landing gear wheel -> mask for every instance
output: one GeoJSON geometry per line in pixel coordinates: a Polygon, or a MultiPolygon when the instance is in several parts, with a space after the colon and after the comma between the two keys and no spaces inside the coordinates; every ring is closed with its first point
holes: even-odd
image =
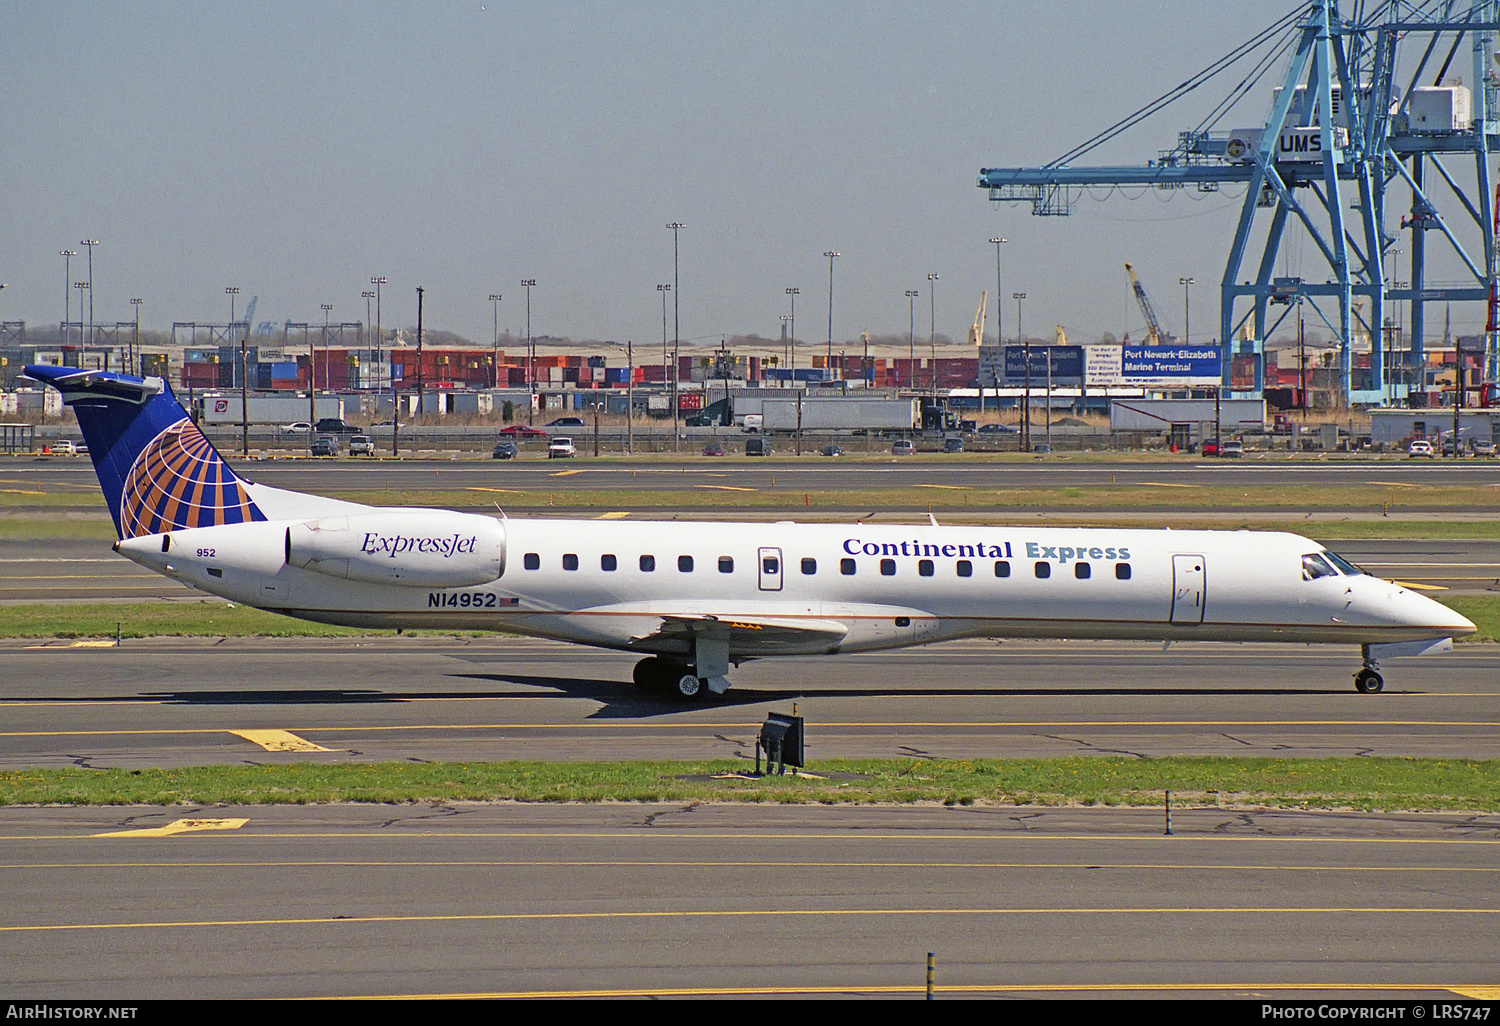
{"type": "Polygon", "coordinates": [[[691,672],[687,672],[679,677],[675,685],[677,696],[686,701],[698,701],[707,689],[706,680],[700,678],[691,672]]]}
{"type": "Polygon", "coordinates": [[[665,661],[657,657],[648,657],[637,663],[633,670],[633,681],[640,690],[648,692],[653,692],[662,690],[667,682],[664,671],[666,667],[665,661]]]}
{"type": "Polygon", "coordinates": [[[1383,677],[1373,669],[1365,668],[1356,674],[1354,678],[1354,684],[1357,691],[1364,694],[1373,694],[1381,692],[1383,688],[1383,677]]]}

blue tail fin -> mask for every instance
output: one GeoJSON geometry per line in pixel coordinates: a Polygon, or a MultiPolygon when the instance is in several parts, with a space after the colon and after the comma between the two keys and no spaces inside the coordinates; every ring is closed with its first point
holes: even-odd
{"type": "Polygon", "coordinates": [[[180,529],[266,520],[244,486],[180,405],[164,380],[54,366],[27,366],[26,375],[57,388],[75,412],[118,533],[122,539],[180,529]]]}

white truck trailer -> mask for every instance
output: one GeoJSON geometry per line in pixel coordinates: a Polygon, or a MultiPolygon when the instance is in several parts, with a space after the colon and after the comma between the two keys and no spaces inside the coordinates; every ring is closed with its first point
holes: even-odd
{"type": "MultiPolygon", "coordinates": [[[[916,399],[819,397],[802,399],[800,403],[800,428],[803,432],[872,431],[913,431],[921,427],[920,401],[916,399]]],[[[799,429],[799,404],[797,399],[765,398],[761,401],[760,430],[766,432],[793,432],[799,429]]]]}
{"type": "MultiPolygon", "coordinates": [[[[248,423],[254,425],[274,424],[281,425],[307,421],[311,413],[314,421],[321,419],[344,419],[344,400],[337,395],[318,395],[314,401],[314,408],[310,410],[307,395],[282,394],[278,395],[250,395],[248,402],[248,423]]],[[[199,423],[207,425],[237,425],[242,422],[240,394],[211,394],[198,397],[200,418],[199,423]]]]}

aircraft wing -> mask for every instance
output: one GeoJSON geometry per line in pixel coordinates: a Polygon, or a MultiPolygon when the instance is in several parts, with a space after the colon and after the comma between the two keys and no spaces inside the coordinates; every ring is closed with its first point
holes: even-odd
{"type": "Polygon", "coordinates": [[[712,639],[727,641],[729,651],[735,659],[775,655],[825,653],[837,647],[848,633],[845,625],[831,620],[755,616],[675,615],[660,615],[655,630],[631,638],[630,647],[655,652],[690,651],[693,636],[705,636],[712,639]]]}

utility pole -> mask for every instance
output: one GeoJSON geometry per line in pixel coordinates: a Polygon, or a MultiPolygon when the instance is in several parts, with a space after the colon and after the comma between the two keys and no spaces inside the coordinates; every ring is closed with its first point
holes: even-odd
{"type": "Polygon", "coordinates": [[[531,290],[537,283],[536,279],[523,279],[520,284],[526,289],[527,301],[526,321],[529,356],[529,387],[530,395],[528,419],[528,424],[534,424],[537,395],[535,348],[531,325],[531,290]]]}
{"type": "Polygon", "coordinates": [[[795,367],[795,297],[800,294],[800,288],[794,287],[789,287],[784,290],[790,296],[790,329],[791,333],[790,344],[790,386],[796,390],[795,367]]]}
{"type": "Polygon", "coordinates": [[[915,388],[916,382],[914,355],[914,301],[919,294],[919,290],[906,290],[905,295],[909,301],[909,346],[908,377],[907,388],[915,388]]]}
{"type": "Polygon", "coordinates": [[[1017,302],[1018,312],[1017,316],[1018,338],[1023,350],[1023,358],[1025,366],[1025,385],[1023,397],[1023,412],[1021,442],[1023,451],[1031,452],[1031,365],[1029,353],[1029,345],[1024,336],[1022,316],[1022,301],[1027,297],[1025,292],[1014,292],[1013,297],[1017,302]]]}
{"type": "MultiPolygon", "coordinates": [[[[240,370],[242,397],[242,456],[248,459],[248,373],[247,338],[242,337],[240,360],[240,370]]],[[[240,291],[238,286],[227,286],[224,290],[231,298],[231,308],[230,331],[234,322],[235,298],[240,291]]]]}
{"type": "Polygon", "coordinates": [[[491,388],[498,388],[498,304],[503,298],[502,294],[496,293],[490,293],[489,298],[492,303],[493,318],[491,379],[491,388]]]}
{"type": "Polygon", "coordinates": [[[633,455],[633,342],[628,339],[626,344],[627,352],[627,455],[633,455]]]}
{"type": "Polygon", "coordinates": [[[135,318],[129,366],[126,370],[126,374],[139,375],[139,341],[140,319],[139,308],[143,301],[141,298],[131,298],[130,302],[135,309],[135,318]]]}
{"type": "MultiPolygon", "coordinates": [[[[823,255],[829,259],[830,269],[829,279],[828,336],[827,366],[831,371],[832,365],[831,357],[833,302],[833,288],[834,260],[842,254],[837,251],[825,251],[823,255]]],[[[840,378],[844,378],[844,368],[840,366],[840,378]]]]}
{"type": "Polygon", "coordinates": [[[62,325],[62,333],[61,344],[66,345],[69,339],[68,330],[71,300],[71,286],[70,264],[71,256],[78,255],[76,251],[64,249],[58,252],[65,258],[65,313],[62,325]]]}
{"type": "Polygon", "coordinates": [[[333,307],[332,304],[319,304],[325,315],[322,337],[324,352],[324,382],[325,390],[332,390],[332,384],[328,361],[329,342],[328,337],[329,314],[333,307]]]}
{"type": "MultiPolygon", "coordinates": [[[[94,334],[94,324],[92,262],[92,249],[99,244],[98,240],[85,239],[81,240],[80,244],[88,247],[88,275],[89,309],[88,314],[89,330],[88,345],[94,345],[97,341],[94,334]]],[[[82,319],[83,311],[80,307],[80,318],[82,319]]]]}
{"type": "Polygon", "coordinates": [[[674,240],[674,280],[673,284],[674,320],[674,335],[671,397],[672,411],[674,451],[680,451],[680,431],[678,425],[678,400],[681,337],[680,326],[679,231],[688,226],[680,222],[667,223],[666,228],[673,232],[674,240]]]}
{"type": "Polygon", "coordinates": [[[418,303],[417,336],[417,406],[416,415],[419,419],[425,411],[423,393],[424,380],[423,375],[423,309],[424,289],[421,285],[416,288],[418,303]]]}
{"type": "Polygon", "coordinates": [[[935,282],[940,279],[937,273],[930,273],[926,276],[929,283],[930,313],[930,386],[932,399],[935,406],[937,397],[936,376],[935,337],[935,282]]]}

